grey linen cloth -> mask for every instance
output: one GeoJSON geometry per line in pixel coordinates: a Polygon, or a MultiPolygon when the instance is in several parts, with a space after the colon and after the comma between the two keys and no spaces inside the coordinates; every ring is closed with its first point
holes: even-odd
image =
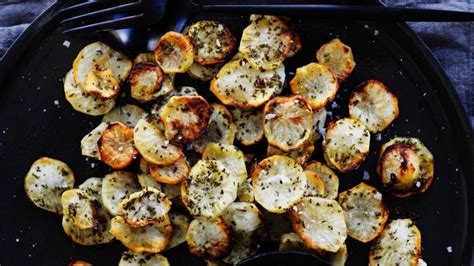
{"type": "MultiPolygon", "coordinates": [[[[474,83],[473,40],[474,23],[450,23],[416,22],[414,23],[408,23],[430,48],[446,71],[458,93],[471,122],[472,127],[474,124],[474,91],[473,87],[474,83]]],[[[30,22],[46,8],[55,1],[52,0],[0,0],[0,56],[2,56],[17,36],[28,26],[30,22]]],[[[474,0],[384,0],[388,6],[411,7],[441,9],[447,9],[463,11],[472,11],[474,7],[474,0]]]]}

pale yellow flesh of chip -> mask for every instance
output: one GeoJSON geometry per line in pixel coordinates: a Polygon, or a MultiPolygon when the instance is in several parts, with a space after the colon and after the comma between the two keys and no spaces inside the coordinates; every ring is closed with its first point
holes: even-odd
{"type": "Polygon", "coordinates": [[[231,248],[230,235],[229,229],[220,218],[214,219],[197,218],[192,221],[189,226],[186,235],[186,241],[192,254],[206,258],[215,259],[227,255],[231,248]]]}
{"type": "Polygon", "coordinates": [[[326,198],[331,199],[336,199],[338,195],[339,184],[339,180],[336,174],[327,166],[317,161],[311,161],[305,166],[305,170],[309,170],[314,172],[321,178],[324,183],[326,198]]]}
{"type": "Polygon", "coordinates": [[[95,221],[96,209],[93,202],[92,197],[88,196],[86,192],[80,189],[72,189],[64,192],[61,197],[61,202],[63,210],[63,215],[71,219],[72,223],[80,229],[86,229],[94,227],[95,221]]]}
{"type": "Polygon", "coordinates": [[[129,172],[121,171],[117,171],[106,175],[103,180],[101,194],[102,192],[102,200],[104,207],[108,210],[110,214],[114,215],[119,215],[119,206],[121,201],[125,199],[133,193],[140,191],[140,186],[137,181],[135,174],[129,172]]]}

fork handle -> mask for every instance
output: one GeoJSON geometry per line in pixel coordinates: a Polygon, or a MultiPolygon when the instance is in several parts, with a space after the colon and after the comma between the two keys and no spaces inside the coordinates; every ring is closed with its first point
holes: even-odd
{"type": "Polygon", "coordinates": [[[427,9],[404,8],[377,6],[343,5],[328,5],[306,4],[277,4],[273,5],[253,4],[211,4],[200,6],[201,11],[226,13],[247,14],[256,13],[278,15],[309,16],[319,20],[337,20],[341,21],[366,20],[389,21],[474,21],[474,13],[467,12],[427,9]]]}

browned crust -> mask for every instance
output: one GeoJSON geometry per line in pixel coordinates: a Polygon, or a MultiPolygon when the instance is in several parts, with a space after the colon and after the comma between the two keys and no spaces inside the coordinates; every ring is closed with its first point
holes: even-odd
{"type": "MultiPolygon", "coordinates": [[[[329,42],[324,44],[317,50],[316,54],[316,58],[320,61],[320,57],[322,57],[322,54],[325,49],[328,45],[331,45],[333,41],[338,40],[339,40],[345,54],[350,53],[352,53],[352,49],[347,45],[342,42],[339,38],[335,38],[329,42]]],[[[347,79],[352,72],[355,67],[355,61],[353,67],[349,61],[345,62],[345,66],[344,69],[337,78],[338,82],[341,83],[346,79],[347,79]]]]}
{"type": "Polygon", "coordinates": [[[68,265],[69,266],[89,266],[93,265],[89,263],[81,260],[73,260],[69,262],[68,265]]]}
{"type": "Polygon", "coordinates": [[[192,142],[198,138],[204,133],[206,129],[212,113],[212,108],[209,104],[203,97],[199,96],[173,96],[175,97],[179,97],[181,101],[186,101],[185,106],[181,108],[181,112],[191,112],[195,114],[199,119],[198,123],[188,126],[183,125],[183,123],[177,119],[170,121],[165,121],[164,117],[160,116],[162,121],[165,126],[165,134],[167,138],[172,138],[174,142],[181,143],[188,143],[192,142]],[[167,128],[168,127],[171,122],[173,129],[178,129],[178,133],[171,137],[167,128]]]}
{"type": "MultiPolygon", "coordinates": [[[[266,120],[265,118],[266,114],[270,111],[270,109],[280,104],[296,100],[298,100],[300,104],[300,108],[306,109],[312,113],[312,109],[305,97],[298,95],[292,95],[294,96],[282,97],[276,97],[267,102],[264,107],[262,114],[262,124],[265,137],[268,133],[266,132],[265,125],[266,120]]],[[[311,137],[311,130],[309,130],[307,137],[303,142],[299,142],[287,149],[281,148],[275,140],[270,140],[267,138],[268,143],[273,146],[278,148],[285,152],[288,152],[297,149],[303,145],[305,145],[311,137]]],[[[282,118],[277,115],[274,119],[278,119],[282,118]]],[[[298,120],[292,122],[298,123],[300,120],[297,118],[298,120]]]]}
{"type": "Polygon", "coordinates": [[[190,37],[186,35],[179,33],[170,31],[161,37],[155,48],[154,52],[155,56],[155,60],[158,62],[162,62],[167,56],[169,52],[165,50],[167,50],[169,46],[178,45],[183,53],[187,53],[191,51],[194,55],[194,49],[190,37]]]}
{"type": "Polygon", "coordinates": [[[288,212],[289,219],[290,217],[290,222],[295,233],[303,240],[307,247],[319,253],[319,254],[326,253],[324,252],[326,251],[321,248],[306,235],[303,231],[304,228],[302,227],[296,211],[292,209],[288,212]]]}
{"type": "MultiPolygon", "coordinates": [[[[183,166],[187,167],[187,173],[183,175],[177,176],[168,176],[160,175],[158,171],[158,168],[164,167],[154,164],[150,163],[149,165],[149,169],[150,173],[152,176],[156,181],[168,184],[178,184],[182,182],[186,177],[189,172],[190,168],[188,161],[184,158],[182,157],[177,160],[174,164],[167,166],[163,166],[166,167],[175,167],[176,170],[179,166],[175,166],[181,161],[179,160],[183,160],[183,166]]],[[[175,172],[178,171],[177,169],[175,172]]]]}
{"type": "Polygon", "coordinates": [[[100,138],[98,144],[99,146],[100,160],[108,165],[114,169],[121,169],[126,167],[131,164],[136,157],[138,153],[134,146],[133,141],[133,129],[120,122],[116,122],[111,124],[105,129],[100,138]]]}
{"type": "MultiPolygon", "coordinates": [[[[94,95],[102,100],[106,100],[114,98],[120,91],[121,88],[118,82],[119,81],[115,81],[117,84],[113,86],[112,90],[111,88],[106,90],[97,88],[97,86],[85,86],[84,89],[87,93],[94,95]]],[[[93,74],[91,75],[95,75],[97,76],[103,71],[96,70],[92,70],[93,74]]]]}
{"type": "Polygon", "coordinates": [[[132,69],[130,73],[129,82],[132,87],[136,86],[138,84],[140,75],[149,72],[154,72],[156,73],[158,78],[157,79],[153,88],[150,88],[150,93],[153,93],[159,90],[160,90],[164,76],[164,74],[159,65],[151,62],[141,62],[134,64],[132,69]]]}
{"type": "Polygon", "coordinates": [[[227,256],[231,252],[232,248],[230,236],[230,230],[225,224],[221,218],[217,218],[215,222],[216,222],[227,238],[221,241],[213,243],[206,243],[204,247],[206,251],[202,252],[200,251],[199,247],[193,246],[188,244],[189,249],[191,253],[197,256],[205,258],[205,259],[214,260],[227,256]]]}
{"type": "MultiPolygon", "coordinates": [[[[148,218],[146,220],[142,221],[135,221],[129,218],[129,217],[124,211],[129,208],[129,205],[133,204],[135,200],[141,202],[143,197],[147,197],[147,194],[156,193],[156,192],[149,188],[145,188],[145,193],[139,197],[136,197],[130,200],[125,204],[127,205],[120,206],[121,212],[123,211],[123,217],[126,223],[132,227],[139,228],[137,227],[142,227],[148,225],[165,222],[166,219],[168,214],[167,213],[164,215],[156,217],[148,218]]],[[[161,194],[161,200],[167,205],[167,209],[169,210],[171,206],[171,204],[168,198],[163,194],[161,194]]]]}

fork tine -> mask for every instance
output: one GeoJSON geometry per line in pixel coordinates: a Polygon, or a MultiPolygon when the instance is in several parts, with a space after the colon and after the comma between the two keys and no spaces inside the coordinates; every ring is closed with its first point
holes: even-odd
{"type": "Polygon", "coordinates": [[[71,28],[63,31],[63,33],[77,33],[95,31],[111,30],[114,29],[127,28],[135,25],[139,23],[142,19],[143,14],[139,14],[137,15],[129,16],[121,18],[100,22],[82,26],[78,27],[71,28]]]}
{"type": "Polygon", "coordinates": [[[142,1],[141,0],[134,2],[112,7],[99,10],[84,14],[69,18],[63,20],[59,23],[62,24],[87,19],[101,16],[110,15],[115,13],[116,14],[120,12],[126,12],[139,10],[141,6],[142,1]]]}
{"type": "Polygon", "coordinates": [[[79,11],[83,10],[90,7],[98,6],[103,4],[103,2],[99,2],[95,1],[95,2],[88,1],[86,2],[85,2],[70,6],[62,9],[58,11],[57,15],[61,15],[65,13],[79,11]]]}

